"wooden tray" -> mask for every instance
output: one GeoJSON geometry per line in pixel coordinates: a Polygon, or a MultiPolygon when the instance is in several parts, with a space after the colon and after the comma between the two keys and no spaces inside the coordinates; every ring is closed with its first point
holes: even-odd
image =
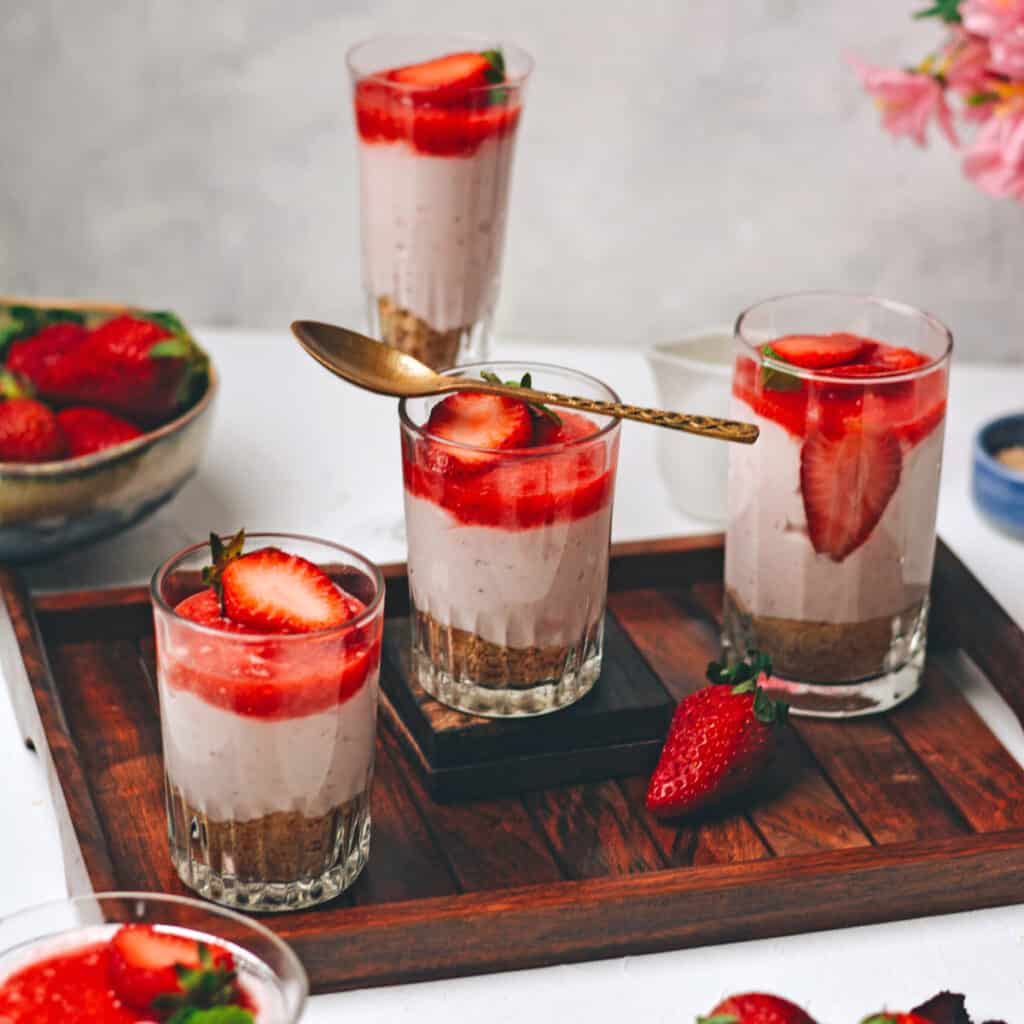
{"type": "MultiPolygon", "coordinates": [[[[1015,903],[1024,877],[1024,773],[959,693],[957,684],[987,674],[1020,715],[1024,705],[1024,636],[941,543],[936,566],[934,632],[923,694],[886,717],[844,723],[797,720],[783,745],[781,764],[788,786],[770,786],[743,811],[676,828],[660,824],[642,810],[645,776],[601,780],[455,805],[435,803],[386,715],[380,728],[371,862],[349,894],[325,908],[263,919],[295,947],[318,992],[717,943],[1015,903]]],[[[62,594],[31,601],[15,575],[0,570],[0,582],[14,629],[0,616],[0,654],[25,734],[49,762],[73,886],[183,892],[167,857],[150,613],[144,589],[62,594]]],[[[619,546],[611,564],[609,609],[668,691],[677,699],[701,684],[706,661],[716,653],[722,576],[720,537],[619,546]]],[[[400,567],[389,571],[388,614],[403,615],[408,597],[400,567]]]]}

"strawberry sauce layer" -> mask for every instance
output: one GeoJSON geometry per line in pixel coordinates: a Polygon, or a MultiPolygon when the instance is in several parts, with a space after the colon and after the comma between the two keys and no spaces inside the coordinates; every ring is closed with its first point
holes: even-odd
{"type": "Polygon", "coordinates": [[[220,616],[216,595],[212,590],[197,593],[179,604],[176,610],[185,617],[224,632],[222,637],[190,628],[187,624],[158,619],[157,639],[163,683],[194,694],[212,705],[253,719],[280,720],[308,716],[347,702],[362,688],[379,663],[382,627],[379,617],[355,629],[333,631],[324,635],[267,637],[220,616]]]}
{"type": "MultiPolygon", "coordinates": [[[[453,449],[439,441],[403,438],[403,477],[407,492],[444,508],[460,525],[492,527],[508,530],[524,530],[586,518],[609,504],[613,496],[617,440],[580,441],[565,447],[550,444],[491,454],[471,468],[452,455],[453,449]]],[[[563,415],[563,421],[586,436],[600,429],[592,420],[570,413],[563,415]]]]}
{"type": "Polygon", "coordinates": [[[791,353],[794,361],[792,374],[763,367],[752,358],[738,357],[733,380],[733,394],[748,404],[757,414],[782,426],[793,437],[801,440],[818,433],[837,441],[852,429],[892,433],[909,449],[931,434],[943,421],[946,408],[946,369],[937,367],[912,380],[886,379],[924,366],[930,361],[918,352],[851,335],[780,339],[770,345],[777,354],[791,353]],[[821,341],[851,354],[851,361],[821,366],[821,358],[810,352],[813,341],[821,341]],[[835,382],[800,378],[801,369],[837,378],[835,382]]]}
{"type": "Polygon", "coordinates": [[[509,87],[504,103],[493,103],[494,90],[484,89],[450,101],[437,98],[418,98],[416,93],[378,78],[369,78],[356,85],[355,106],[357,129],[363,143],[380,144],[406,142],[419,154],[442,157],[471,156],[486,140],[503,138],[513,134],[520,118],[521,106],[514,98],[516,90],[509,87]]]}

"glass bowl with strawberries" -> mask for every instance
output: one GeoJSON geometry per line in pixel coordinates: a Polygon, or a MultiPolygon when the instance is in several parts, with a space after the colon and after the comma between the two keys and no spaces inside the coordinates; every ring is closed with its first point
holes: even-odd
{"type": "Polygon", "coordinates": [[[729,513],[726,541],[724,639],[732,658],[757,648],[769,654],[776,669],[770,685],[799,713],[843,718],[883,711],[907,699],[917,690],[923,664],[952,339],[949,330],[933,317],[903,304],[873,297],[821,291],[770,299],[743,312],[736,324],[737,352],[733,381],[733,414],[760,426],[759,442],[745,450],[730,450],[729,513]]]}
{"type": "Polygon", "coordinates": [[[368,859],[370,840],[370,788],[373,774],[384,597],[384,581],[377,567],[355,552],[330,542],[286,534],[243,534],[191,546],[168,560],[156,571],[151,585],[157,652],[157,670],[171,858],[182,882],[205,897],[226,905],[257,911],[291,910],[331,900],[353,884],[368,859]]]}
{"type": "Polygon", "coordinates": [[[195,900],[176,896],[127,892],[98,894],[40,904],[0,919],[0,1019],[7,1024],[54,1024],[88,1020],[100,1024],[148,1024],[155,1021],[188,1021],[198,1024],[296,1024],[308,997],[308,978],[293,951],[267,928],[239,915],[195,900]]]}
{"type": "Polygon", "coordinates": [[[75,303],[56,305],[0,298],[0,516],[0,560],[21,561],[49,556],[132,525],[171,497],[196,469],[208,436],[217,380],[208,358],[176,315],[105,304],[75,303]]]}
{"type": "Polygon", "coordinates": [[[411,664],[414,677],[427,692],[444,704],[468,712],[498,718],[549,713],[581,699],[595,684],[601,665],[611,520],[619,440],[619,420],[543,407],[471,391],[471,379],[482,377],[618,402],[615,392],[592,377],[561,367],[506,362],[461,366],[469,388],[442,399],[407,399],[399,403],[412,627],[411,664]]]}

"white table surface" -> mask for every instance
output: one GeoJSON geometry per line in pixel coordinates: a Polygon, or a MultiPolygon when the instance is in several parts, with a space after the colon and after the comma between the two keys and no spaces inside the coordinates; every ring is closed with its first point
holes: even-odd
{"type": "MultiPolygon", "coordinates": [[[[1016,1020],[1024,1002],[1024,905],[1007,908],[668,953],[317,997],[311,1001],[303,1022],[320,1024],[345,1018],[367,1024],[416,1020],[417,1024],[439,1024],[486,1015],[490,1024],[517,1021],[613,1020],[626,1008],[635,1019],[685,1024],[729,992],[761,988],[778,992],[803,1004],[824,1023],[856,1020],[883,1005],[905,1010],[944,987],[967,992],[974,1017],[1016,1020]]],[[[142,582],[163,557],[211,531],[283,529],[335,538],[382,562],[405,559],[395,402],[358,391],[337,381],[301,354],[286,333],[207,330],[197,332],[221,370],[223,382],[212,442],[197,477],[151,519],[128,533],[26,573],[35,588],[58,589],[142,582]]],[[[1000,535],[977,515],[968,495],[971,437],[983,420],[1024,405],[1024,367],[964,365],[953,370],[939,517],[939,532],[1016,620],[1024,625],[1024,546],[1000,535]]],[[[66,893],[64,869],[51,802],[38,758],[23,746],[4,687],[0,689],[0,749],[6,750],[0,808],[7,838],[0,844],[0,913],[66,893]]],[[[623,432],[613,531],[616,541],[709,531],[707,526],[675,512],[654,466],[654,429],[626,423],[623,432]]],[[[498,355],[568,364],[608,380],[631,402],[654,404],[653,384],[640,352],[506,342],[498,355]]],[[[982,681],[967,694],[1017,759],[1024,764],[1024,734],[1002,700],[982,681]]]]}

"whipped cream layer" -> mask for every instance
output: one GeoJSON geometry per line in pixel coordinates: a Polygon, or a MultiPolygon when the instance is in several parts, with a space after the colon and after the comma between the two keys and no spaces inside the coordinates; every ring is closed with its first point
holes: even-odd
{"type": "Polygon", "coordinates": [[[374,297],[386,296],[439,331],[473,324],[492,310],[496,300],[505,229],[515,132],[509,132],[484,140],[471,155],[436,156],[417,151],[405,142],[360,141],[364,286],[374,297]]]}
{"type": "Polygon", "coordinates": [[[602,614],[606,595],[611,517],[611,502],[587,516],[527,529],[512,530],[463,524],[442,507],[405,491],[409,583],[416,610],[428,614],[439,623],[469,632],[492,644],[516,648],[578,645],[583,634],[602,614]]]}
{"type": "Polygon", "coordinates": [[[800,481],[801,441],[774,422],[758,415],[746,402],[734,397],[732,416],[758,424],[760,439],[752,446],[731,445],[729,471],[729,515],[725,556],[725,582],[751,614],[816,622],[849,623],[900,613],[921,601],[927,593],[931,578],[935,540],[935,521],[944,431],[942,423],[911,449],[904,449],[900,481],[883,515],[866,541],[839,563],[815,551],[809,538],[800,481]]]}
{"type": "Polygon", "coordinates": [[[159,681],[165,770],[172,784],[182,790],[187,801],[215,820],[248,820],[276,812],[299,812],[308,817],[318,817],[367,790],[372,776],[379,672],[373,671],[355,694],[341,703],[313,714],[278,720],[244,716],[209,703],[193,693],[159,681]]]}

